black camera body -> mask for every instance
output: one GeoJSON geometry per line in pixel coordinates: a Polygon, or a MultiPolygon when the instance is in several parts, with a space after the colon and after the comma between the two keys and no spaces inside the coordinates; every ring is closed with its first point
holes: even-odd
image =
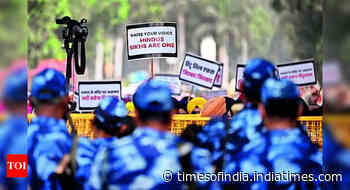
{"type": "Polygon", "coordinates": [[[85,41],[86,41],[88,35],[87,20],[85,19],[81,19],[81,21],[79,22],[75,20],[72,20],[70,17],[66,16],[61,19],[56,19],[56,24],[63,24],[67,25],[66,29],[65,27],[62,34],[63,39],[70,41],[68,42],[73,42],[74,40],[85,41]]]}
{"type": "Polygon", "coordinates": [[[67,16],[66,16],[61,19],[56,19],[56,24],[62,24],[66,25],[62,33],[62,36],[64,40],[64,47],[66,51],[67,55],[66,77],[67,81],[67,85],[69,86],[69,79],[71,78],[72,74],[72,60],[74,57],[75,70],[77,74],[84,74],[86,65],[85,47],[85,43],[87,39],[88,34],[87,19],[81,19],[80,23],[76,20],[74,20],[67,16]],[[80,62],[79,60],[79,54],[80,55],[80,62]],[[79,43],[80,45],[80,50],[79,47],[79,43]]]}

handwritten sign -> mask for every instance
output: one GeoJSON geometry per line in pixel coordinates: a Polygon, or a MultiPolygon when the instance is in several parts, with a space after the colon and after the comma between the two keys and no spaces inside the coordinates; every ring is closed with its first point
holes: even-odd
{"type": "Polygon", "coordinates": [[[126,25],[127,40],[127,44],[128,60],[139,59],[143,58],[156,57],[177,57],[177,30],[176,23],[146,23],[142,24],[126,25]]]}
{"type": "Polygon", "coordinates": [[[79,99],[79,109],[82,110],[94,110],[99,104],[101,100],[108,96],[113,96],[121,98],[121,82],[119,81],[79,81],[78,85],[79,99]]]}
{"type": "Polygon", "coordinates": [[[215,79],[220,67],[218,63],[202,58],[201,57],[189,54],[185,54],[185,56],[181,69],[179,77],[179,79],[199,86],[207,88],[212,89],[215,79]]]}
{"type": "Polygon", "coordinates": [[[156,74],[154,78],[157,80],[160,80],[168,83],[171,89],[171,91],[173,95],[180,95],[181,93],[181,86],[182,84],[180,80],[179,79],[179,75],[165,74],[156,74]]]}
{"type": "Polygon", "coordinates": [[[243,80],[243,76],[245,67],[245,65],[243,65],[237,64],[236,69],[236,75],[235,90],[238,91],[242,91],[241,87],[242,87],[243,80]]]}
{"type": "Polygon", "coordinates": [[[300,86],[316,84],[317,83],[315,75],[314,62],[313,60],[306,60],[304,61],[294,62],[276,66],[278,67],[279,75],[280,79],[288,79],[292,81],[296,84],[300,86]]]}
{"type": "Polygon", "coordinates": [[[214,82],[214,85],[213,86],[221,88],[223,80],[223,64],[218,65],[220,66],[219,69],[218,73],[214,82]]]}

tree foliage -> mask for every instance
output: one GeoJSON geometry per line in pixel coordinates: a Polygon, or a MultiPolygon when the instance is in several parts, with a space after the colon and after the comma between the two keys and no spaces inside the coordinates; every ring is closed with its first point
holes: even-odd
{"type": "Polygon", "coordinates": [[[106,0],[102,1],[92,0],[85,1],[75,0],[28,0],[28,10],[29,18],[28,16],[29,34],[29,62],[31,67],[34,67],[38,61],[44,58],[51,58],[64,59],[66,55],[64,50],[60,47],[62,46],[61,31],[62,26],[56,24],[55,19],[65,16],[69,16],[79,21],[83,17],[89,19],[89,24],[88,22],[90,33],[89,38],[92,42],[103,41],[106,35],[110,34],[118,24],[127,20],[130,7],[128,0],[106,0]]]}
{"type": "Polygon", "coordinates": [[[7,66],[16,59],[25,58],[27,49],[26,36],[26,29],[27,31],[26,24],[26,0],[12,0],[10,1],[1,1],[0,4],[1,11],[0,14],[0,44],[1,44],[0,48],[1,64],[0,62],[1,67],[7,66]]]}
{"type": "MultiPolygon", "coordinates": [[[[88,0],[84,1],[78,0],[28,0],[29,46],[29,56],[30,64],[33,68],[39,60],[46,58],[52,58],[65,59],[65,51],[61,48],[62,40],[60,36],[61,26],[55,24],[55,19],[67,15],[75,19],[88,18],[89,34],[87,48],[87,54],[88,68],[93,69],[93,63],[95,59],[96,43],[101,42],[105,45],[104,52],[107,61],[113,60],[115,38],[120,37],[125,37],[125,24],[164,21],[176,21],[180,13],[185,16],[186,51],[199,53],[200,40],[207,35],[213,36],[219,47],[224,43],[230,57],[230,66],[240,60],[242,49],[241,39],[247,40],[248,46],[248,57],[255,56],[273,58],[272,54],[275,48],[288,52],[287,54],[280,53],[284,60],[320,57],[322,50],[322,7],[321,0],[246,0],[242,1],[234,0],[152,0],[88,0]],[[288,37],[288,43],[277,39],[282,34],[288,37]]],[[[132,70],[143,67],[135,64],[129,64],[127,73],[132,70]]],[[[163,66],[167,64],[162,64],[162,68],[168,68],[163,66]]]]}
{"type": "Polygon", "coordinates": [[[293,45],[293,53],[295,57],[300,58],[309,58],[316,57],[321,61],[323,52],[322,49],[323,44],[322,43],[323,15],[323,11],[322,0],[292,0],[294,1],[286,0],[272,0],[271,5],[280,15],[281,13],[280,27],[284,28],[283,32],[287,33],[289,37],[290,41],[293,45]]]}

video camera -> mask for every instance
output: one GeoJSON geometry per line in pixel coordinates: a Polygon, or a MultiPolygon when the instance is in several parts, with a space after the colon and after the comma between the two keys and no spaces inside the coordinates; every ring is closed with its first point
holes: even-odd
{"type": "Polygon", "coordinates": [[[68,41],[72,42],[75,40],[86,41],[88,33],[88,29],[86,24],[88,20],[84,19],[83,19],[79,22],[75,20],[72,20],[70,17],[66,16],[61,19],[56,19],[56,24],[64,24],[68,26],[63,30],[63,35],[62,35],[65,40],[70,40],[68,41]]]}
{"type": "Polygon", "coordinates": [[[66,25],[62,33],[62,36],[64,40],[64,48],[66,49],[67,55],[66,78],[68,82],[72,75],[71,66],[72,57],[74,57],[75,69],[77,74],[84,74],[86,65],[85,47],[85,43],[87,39],[88,34],[87,21],[86,19],[82,19],[79,23],[77,20],[72,20],[70,17],[66,16],[61,19],[56,19],[56,24],[62,24],[66,25]],[[81,64],[79,66],[79,50],[78,45],[80,42],[80,62],[81,64]],[[71,46],[69,45],[72,44],[71,46]]]}

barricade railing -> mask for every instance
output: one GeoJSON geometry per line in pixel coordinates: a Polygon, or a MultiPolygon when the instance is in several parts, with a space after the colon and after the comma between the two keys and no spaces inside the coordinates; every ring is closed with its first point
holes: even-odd
{"type": "MultiPolygon", "coordinates": [[[[187,126],[191,124],[195,124],[204,126],[210,119],[209,117],[201,117],[200,114],[177,114],[173,116],[171,124],[171,129],[170,129],[173,134],[180,135],[187,126]]],[[[322,122],[323,116],[305,116],[297,118],[301,123],[306,126],[308,134],[312,142],[317,143],[322,148],[322,122]]],[[[94,118],[94,114],[71,114],[74,126],[76,127],[77,132],[79,136],[83,136],[91,138],[95,137],[94,136],[94,132],[91,126],[94,118]]],[[[29,123],[33,116],[32,114],[28,114],[28,119],[29,123]]],[[[68,126],[69,132],[71,130],[68,126]]]]}

